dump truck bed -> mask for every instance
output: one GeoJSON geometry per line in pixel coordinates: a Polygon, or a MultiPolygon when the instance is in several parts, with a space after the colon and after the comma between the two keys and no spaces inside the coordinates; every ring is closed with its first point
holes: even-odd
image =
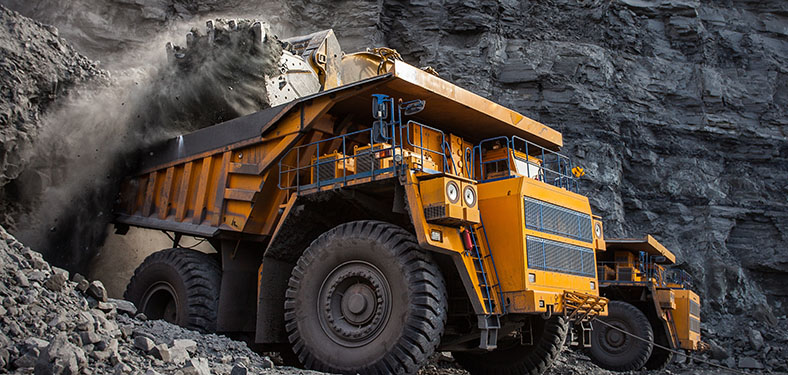
{"type": "Polygon", "coordinates": [[[555,151],[563,144],[560,133],[519,113],[481,97],[401,61],[395,61],[392,68],[385,74],[325,91],[169,140],[141,153],[140,170],[123,184],[115,223],[215,238],[222,231],[266,237],[271,235],[279,218],[279,211],[289,198],[288,192],[279,189],[279,176],[275,167],[292,146],[309,143],[338,134],[340,123],[349,121],[368,128],[373,121],[370,111],[371,94],[382,93],[404,100],[424,99],[428,103],[426,109],[417,115],[417,119],[473,141],[502,134],[515,135],[555,151]]]}

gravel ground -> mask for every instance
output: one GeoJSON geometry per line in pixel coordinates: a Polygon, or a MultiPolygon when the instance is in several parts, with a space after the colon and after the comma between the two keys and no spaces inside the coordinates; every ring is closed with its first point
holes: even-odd
{"type": "Polygon", "coordinates": [[[0,374],[7,371],[22,374],[186,374],[204,375],[213,374],[318,374],[314,372],[284,367],[275,368],[271,359],[253,352],[245,343],[214,334],[203,334],[176,326],[163,321],[149,321],[128,301],[108,299],[106,291],[99,281],[90,282],[76,273],[70,280],[68,271],[51,266],[36,252],[22,244],[0,227],[0,319],[2,326],[0,333],[0,374]]]}

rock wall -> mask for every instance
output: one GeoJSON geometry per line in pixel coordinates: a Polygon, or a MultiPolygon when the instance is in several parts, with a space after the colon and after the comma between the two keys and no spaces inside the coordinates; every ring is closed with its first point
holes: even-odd
{"type": "Polygon", "coordinates": [[[597,213],[605,217],[607,237],[652,234],[673,250],[696,279],[696,288],[705,298],[705,313],[747,313],[766,321],[774,320],[766,301],[779,315],[788,312],[788,252],[784,246],[788,238],[788,133],[788,3],[783,1],[639,0],[557,0],[552,2],[457,0],[429,1],[272,1],[262,5],[255,2],[202,0],[187,3],[171,0],[53,1],[2,0],[4,4],[36,18],[53,23],[90,57],[123,64],[122,51],[147,43],[157,33],[216,16],[265,17],[283,37],[333,27],[346,52],[382,44],[398,49],[413,65],[433,65],[443,77],[564,132],[565,152],[587,171],[583,187],[597,213]]]}

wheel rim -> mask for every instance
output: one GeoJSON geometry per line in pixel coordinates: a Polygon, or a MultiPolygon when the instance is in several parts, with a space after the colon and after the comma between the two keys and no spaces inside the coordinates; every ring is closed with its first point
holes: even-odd
{"type": "Polygon", "coordinates": [[[155,320],[162,319],[168,322],[178,324],[178,315],[177,313],[179,309],[177,295],[172,285],[166,282],[161,281],[156,283],[149,288],[145,293],[142,300],[142,311],[147,318],[155,320]]]}
{"type": "MultiPolygon", "coordinates": [[[[626,334],[618,330],[611,327],[605,327],[602,337],[601,344],[605,351],[612,354],[619,354],[625,352],[630,349],[628,343],[629,341],[626,334]]],[[[627,325],[620,321],[605,321],[610,325],[624,331],[629,332],[627,325]]]]}
{"type": "Polygon", "coordinates": [[[342,264],[333,269],[326,277],[321,285],[317,308],[321,327],[328,337],[337,344],[347,347],[357,347],[365,345],[375,339],[385,327],[391,312],[391,294],[389,284],[382,272],[372,264],[362,261],[351,261],[342,264]]]}

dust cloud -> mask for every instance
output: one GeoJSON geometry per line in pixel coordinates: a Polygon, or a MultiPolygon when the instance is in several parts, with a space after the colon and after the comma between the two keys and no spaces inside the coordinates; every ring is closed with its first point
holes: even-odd
{"type": "Polygon", "coordinates": [[[21,193],[21,198],[36,203],[17,220],[18,228],[15,234],[28,245],[42,251],[51,263],[76,271],[85,272],[90,261],[104,242],[119,184],[123,177],[134,170],[139,149],[181,134],[254,112],[267,107],[264,78],[276,71],[282,48],[276,37],[255,34],[252,21],[227,22],[215,19],[211,33],[192,28],[187,48],[174,46],[167,54],[164,47],[167,40],[176,40],[172,33],[160,36],[142,50],[128,53],[138,64],[125,60],[123,69],[112,71],[111,83],[82,87],[76,90],[45,115],[41,134],[29,155],[29,174],[34,175],[21,193]]]}

